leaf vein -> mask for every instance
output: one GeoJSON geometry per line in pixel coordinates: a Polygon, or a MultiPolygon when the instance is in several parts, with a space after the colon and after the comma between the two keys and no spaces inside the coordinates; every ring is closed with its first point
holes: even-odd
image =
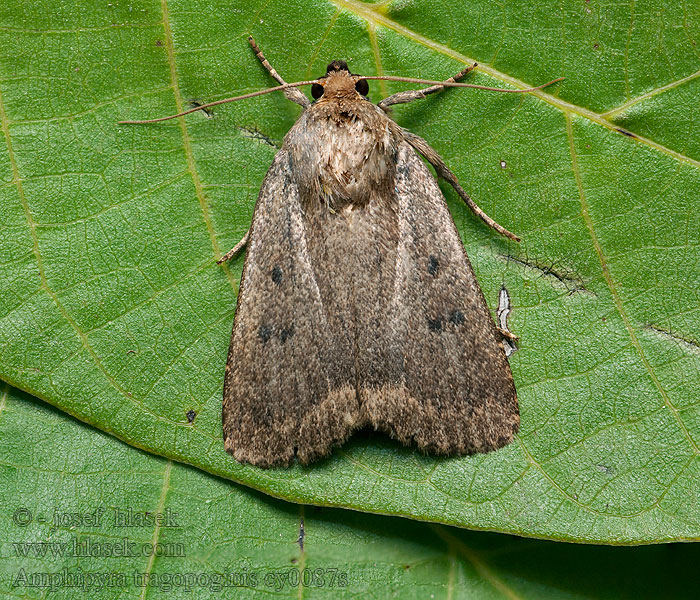
{"type": "MultiPolygon", "coordinates": [[[[189,169],[192,176],[197,198],[201,207],[204,219],[213,247],[215,258],[219,258],[223,254],[220,250],[202,186],[196,166],[186,122],[185,117],[178,117],[182,133],[184,149],[189,169]]],[[[183,102],[180,90],[175,59],[175,52],[167,0],[161,0],[165,45],[167,53],[171,80],[177,112],[183,112],[183,102]]],[[[236,280],[228,267],[225,263],[222,267],[234,290],[237,285],[236,280]]]]}
{"type": "Polygon", "coordinates": [[[589,211],[577,158],[571,116],[566,114],[566,123],[573,171],[579,192],[583,217],[585,223],[601,265],[603,277],[604,277],[618,311],[625,325],[634,347],[664,403],[671,412],[677,422],[679,427],[690,444],[696,454],[700,453],[699,449],[679,415],[678,410],[674,407],[647,358],[637,336],[634,328],[627,314],[608,268],[607,262],[593,225],[589,211]]]}

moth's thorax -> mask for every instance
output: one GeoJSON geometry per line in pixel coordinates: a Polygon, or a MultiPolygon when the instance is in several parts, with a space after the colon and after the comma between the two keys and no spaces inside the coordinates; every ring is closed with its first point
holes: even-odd
{"type": "Polygon", "coordinates": [[[346,72],[327,76],[323,96],[306,110],[284,139],[297,168],[294,170],[307,204],[328,207],[337,210],[349,205],[364,206],[379,195],[388,196],[395,176],[396,154],[401,138],[400,128],[377,107],[356,92],[353,78],[346,72]]]}

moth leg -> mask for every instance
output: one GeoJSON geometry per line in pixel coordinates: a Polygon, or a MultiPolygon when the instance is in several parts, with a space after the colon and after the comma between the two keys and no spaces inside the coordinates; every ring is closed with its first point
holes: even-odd
{"type": "MultiPolygon", "coordinates": [[[[248,40],[258,59],[274,79],[282,85],[286,84],[285,80],[277,72],[266,59],[252,36],[249,36],[248,40]]],[[[282,91],[287,99],[298,104],[305,109],[310,105],[310,102],[306,96],[297,88],[288,88],[282,91]]]]}
{"type": "Polygon", "coordinates": [[[229,260],[234,256],[247,244],[249,237],[250,231],[250,227],[241,240],[230,250],[226,254],[216,261],[219,265],[229,260]]]}
{"type": "Polygon", "coordinates": [[[514,241],[519,242],[520,238],[497,223],[481,209],[474,202],[459,184],[456,176],[452,173],[438,153],[422,138],[404,129],[402,130],[405,140],[435,168],[438,176],[442,178],[450,184],[471,210],[489,226],[502,235],[514,241]]]}
{"type": "MultiPolygon", "coordinates": [[[[419,90],[410,90],[397,93],[386,98],[379,102],[377,106],[386,112],[389,106],[396,104],[407,103],[417,99],[423,99],[428,95],[445,89],[444,85],[435,85],[419,90]]],[[[476,67],[477,63],[467,67],[454,76],[445,81],[449,83],[455,82],[460,80],[476,67]]]]}

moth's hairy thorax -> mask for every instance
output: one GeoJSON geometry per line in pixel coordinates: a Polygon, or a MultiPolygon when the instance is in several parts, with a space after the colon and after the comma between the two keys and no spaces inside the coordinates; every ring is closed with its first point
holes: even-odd
{"type": "Polygon", "coordinates": [[[304,202],[308,207],[323,206],[337,211],[347,207],[360,207],[382,198],[389,198],[394,184],[397,151],[402,138],[400,128],[378,108],[367,100],[349,97],[343,93],[331,94],[327,91],[323,98],[310,106],[303,114],[285,138],[285,145],[289,150],[304,202]]]}

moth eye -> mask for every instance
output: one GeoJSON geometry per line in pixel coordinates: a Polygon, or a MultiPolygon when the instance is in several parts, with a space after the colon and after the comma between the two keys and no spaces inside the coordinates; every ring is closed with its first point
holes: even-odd
{"type": "Polygon", "coordinates": [[[315,83],[316,84],[312,84],[311,92],[312,96],[314,99],[318,99],[323,95],[324,91],[323,85],[319,84],[315,83]]]}
{"type": "Polygon", "coordinates": [[[361,79],[356,82],[355,87],[357,92],[363,96],[367,96],[367,95],[369,91],[369,85],[367,81],[368,80],[361,79]]]}

